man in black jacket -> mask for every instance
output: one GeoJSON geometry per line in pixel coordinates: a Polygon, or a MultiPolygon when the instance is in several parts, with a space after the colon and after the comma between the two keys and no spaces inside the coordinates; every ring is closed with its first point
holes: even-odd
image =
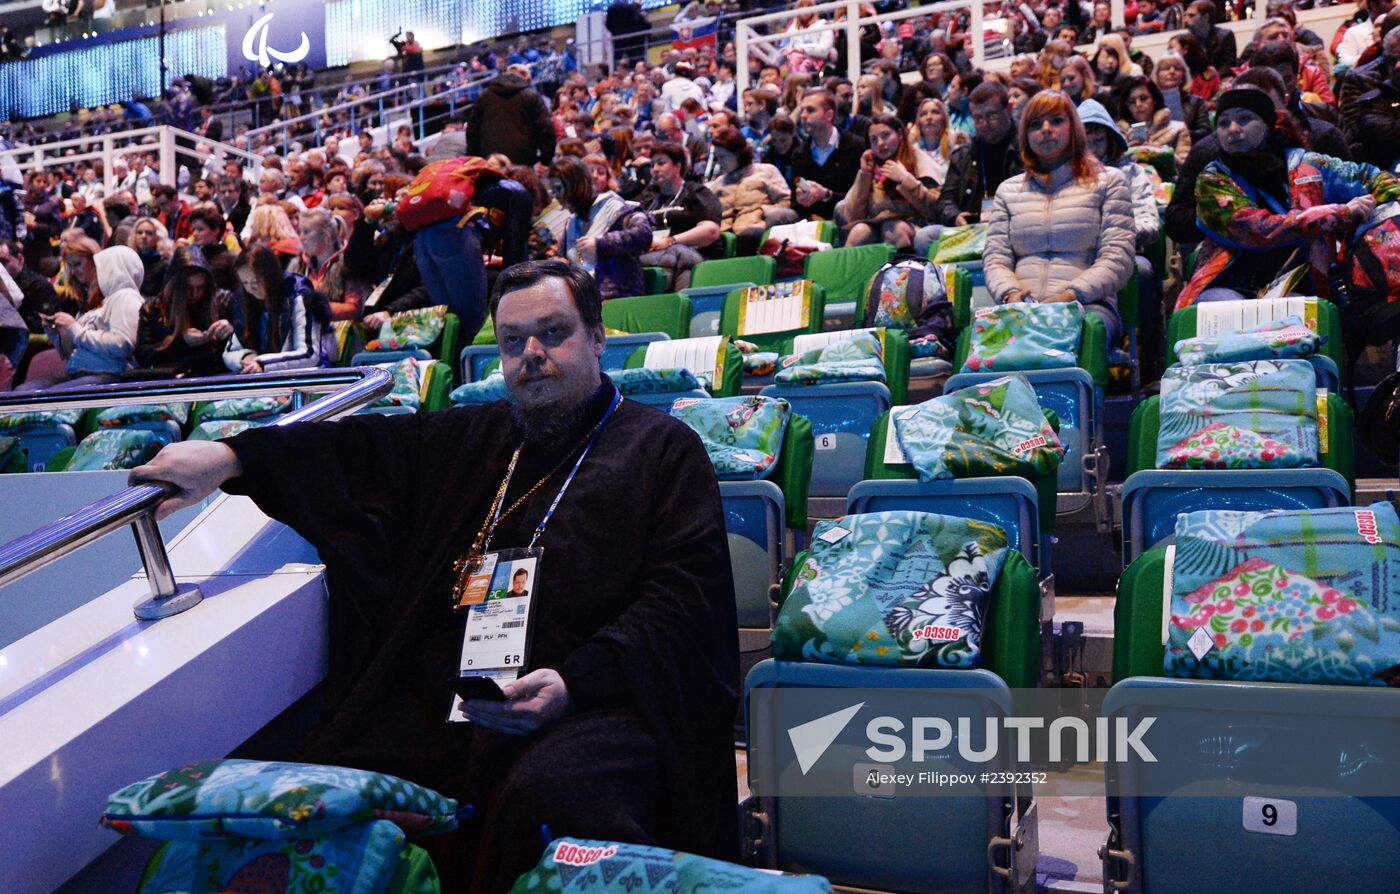
{"type": "Polygon", "coordinates": [[[836,98],[826,90],[817,89],[806,92],[801,99],[797,114],[799,126],[808,135],[795,146],[792,155],[791,184],[793,188],[793,206],[800,217],[834,219],[835,204],[844,197],[854,181],[865,145],[862,140],[849,132],[840,131],[835,128],[836,98]]]}
{"type": "Polygon", "coordinates": [[[1216,4],[1211,0],[1195,0],[1187,6],[1183,19],[1183,26],[1201,42],[1213,66],[1220,72],[1222,78],[1227,78],[1230,70],[1237,64],[1238,52],[1235,35],[1228,29],[1214,25],[1213,17],[1217,11],[1216,4]]]}
{"type": "Polygon", "coordinates": [[[530,86],[528,66],[511,65],[505,73],[494,79],[472,107],[468,119],[468,151],[470,155],[484,157],[497,152],[505,154],[516,165],[550,164],[555,150],[555,135],[547,102],[530,86]]]}
{"type": "Polygon", "coordinates": [[[41,335],[44,331],[40,315],[53,315],[59,308],[59,301],[51,281],[28,267],[24,262],[23,250],[17,242],[10,240],[0,240],[0,262],[13,279],[20,290],[22,297],[18,310],[30,332],[41,335]]]}
{"type": "Polygon", "coordinates": [[[1014,123],[1008,103],[1008,91],[1004,85],[988,81],[979,85],[968,97],[976,133],[975,137],[952,153],[937,209],[937,223],[946,226],[960,226],[980,221],[984,202],[992,198],[1003,181],[1023,171],[1014,123]]]}

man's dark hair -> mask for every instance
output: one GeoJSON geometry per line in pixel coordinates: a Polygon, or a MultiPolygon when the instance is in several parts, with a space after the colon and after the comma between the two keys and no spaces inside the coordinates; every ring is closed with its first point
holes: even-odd
{"type": "MultiPolygon", "coordinates": [[[[1291,93],[1291,88],[1277,71],[1269,67],[1253,66],[1234,78],[1232,82],[1232,87],[1250,86],[1288,98],[1291,93]]],[[[1273,122],[1266,122],[1272,126],[1273,122]]]]}
{"type": "Polygon", "coordinates": [[[490,313],[494,320],[500,301],[506,294],[528,288],[548,278],[561,279],[566,285],[584,326],[591,328],[602,324],[602,301],[594,277],[585,270],[566,261],[552,260],[522,262],[505,269],[497,278],[490,300],[490,313]]]}
{"type": "Polygon", "coordinates": [[[1187,5],[1186,10],[1194,10],[1198,13],[1206,16],[1210,20],[1213,25],[1217,23],[1217,8],[1214,0],[1192,0],[1194,1],[1187,5]]]}
{"type": "Polygon", "coordinates": [[[974,88],[969,95],[969,103],[984,103],[994,99],[998,102],[1000,108],[1005,109],[1008,104],[1008,90],[1005,84],[994,81],[983,81],[974,88]]]}
{"type": "Polygon", "coordinates": [[[524,568],[519,568],[515,570],[512,576],[512,580],[521,576],[528,576],[528,571],[524,568]]]}
{"type": "Polygon", "coordinates": [[[1250,67],[1264,67],[1277,68],[1285,66],[1291,68],[1295,75],[1300,71],[1300,62],[1296,48],[1291,42],[1270,42],[1257,48],[1252,55],[1250,61],[1250,67]]]}
{"type": "Polygon", "coordinates": [[[665,156],[675,165],[682,169],[686,168],[686,156],[685,149],[679,144],[672,141],[656,141],[653,146],[651,153],[653,158],[659,155],[665,156]]]}
{"type": "Polygon", "coordinates": [[[198,207],[190,212],[189,219],[191,223],[200,222],[207,228],[222,237],[225,227],[225,218],[220,212],[207,207],[198,207]]]}
{"type": "Polygon", "coordinates": [[[172,186],[168,184],[156,184],[151,191],[154,198],[161,199],[173,199],[178,195],[177,190],[172,186]]]}

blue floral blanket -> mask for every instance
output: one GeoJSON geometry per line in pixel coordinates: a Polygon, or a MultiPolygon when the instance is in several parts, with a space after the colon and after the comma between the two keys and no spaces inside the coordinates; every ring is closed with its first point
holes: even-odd
{"type": "Polygon", "coordinates": [[[1041,304],[1015,303],[979,310],[972,323],[968,356],[963,367],[964,372],[1002,372],[1075,367],[1079,365],[1078,354],[1083,328],[1084,311],[1078,302],[1041,304]]]}
{"type": "Polygon", "coordinates": [[[812,385],[837,382],[868,381],[884,382],[886,378],[881,340],[875,332],[859,332],[850,337],[804,353],[790,355],[779,361],[778,370],[774,378],[775,383],[794,385],[812,385]]]}
{"type": "Polygon", "coordinates": [[[1301,317],[1294,315],[1242,330],[1216,335],[1197,336],[1176,342],[1175,349],[1180,362],[1186,365],[1305,357],[1317,353],[1325,340],[1306,326],[1301,317]]]}

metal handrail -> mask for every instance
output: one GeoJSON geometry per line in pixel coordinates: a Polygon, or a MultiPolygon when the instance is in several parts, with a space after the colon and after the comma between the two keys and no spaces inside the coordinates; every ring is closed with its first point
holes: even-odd
{"type": "MultiPolygon", "coordinates": [[[[153,402],[292,394],[294,409],[271,424],[280,426],[333,419],[353,412],[391,391],[393,379],[389,371],[374,367],[179,380],[101,385],[35,395],[24,393],[0,394],[0,411],[16,412],[120,406],[153,402]],[[303,404],[306,395],[332,390],[332,394],[303,404]]],[[[19,579],[128,524],[132,526],[152,595],[133,606],[137,619],[154,620],[182,612],[203,599],[197,585],[177,583],[154,514],[157,507],[172,492],[170,484],[132,485],[0,547],[0,587],[19,579]]]]}

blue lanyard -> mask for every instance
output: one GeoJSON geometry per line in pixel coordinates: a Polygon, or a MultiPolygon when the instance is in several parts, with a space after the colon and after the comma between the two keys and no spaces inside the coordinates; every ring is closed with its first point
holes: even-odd
{"type": "MultiPolygon", "coordinates": [[[[566,479],[557,493],[541,521],[535,530],[527,548],[533,548],[543,534],[556,509],[604,427],[620,403],[621,399],[620,390],[614,384],[614,395],[608,409],[584,447],[566,479]]],[[[502,503],[498,503],[486,535],[482,551],[488,550],[501,514],[502,503]]],[[[502,490],[502,496],[508,488],[514,470],[513,465],[502,490]]],[[[517,457],[524,446],[523,439],[517,447],[517,457]]]]}

